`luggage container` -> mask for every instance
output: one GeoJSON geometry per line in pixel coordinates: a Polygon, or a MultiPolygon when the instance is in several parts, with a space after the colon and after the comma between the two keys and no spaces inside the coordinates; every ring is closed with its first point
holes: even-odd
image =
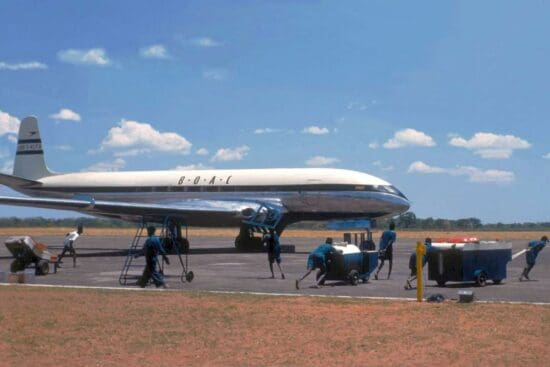
{"type": "Polygon", "coordinates": [[[32,237],[28,236],[9,237],[5,242],[6,247],[15,258],[10,266],[10,271],[13,273],[24,270],[28,267],[34,264],[36,275],[46,275],[49,273],[50,263],[55,264],[57,260],[57,256],[52,254],[47,250],[47,246],[41,243],[37,243],[32,237]]]}
{"type": "Polygon", "coordinates": [[[492,280],[493,283],[498,284],[506,277],[506,268],[507,264],[512,258],[512,247],[511,243],[507,243],[495,241],[480,241],[474,238],[461,240],[465,242],[459,242],[455,243],[450,240],[437,240],[441,242],[433,242],[427,254],[428,264],[428,279],[436,281],[439,286],[443,287],[448,281],[457,282],[475,282],[477,286],[485,287],[487,280],[492,280]]]}
{"type": "MultiPolygon", "coordinates": [[[[376,269],[378,262],[378,251],[362,251],[356,246],[351,244],[343,243],[338,243],[333,245],[333,250],[327,256],[326,262],[327,264],[327,273],[324,280],[345,281],[352,285],[357,285],[360,281],[367,282],[372,272],[376,269]]],[[[320,270],[317,274],[317,280],[321,275],[320,270]]]]}

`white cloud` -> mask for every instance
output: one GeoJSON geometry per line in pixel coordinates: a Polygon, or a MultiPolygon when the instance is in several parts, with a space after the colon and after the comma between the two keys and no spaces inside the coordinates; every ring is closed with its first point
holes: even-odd
{"type": "Polygon", "coordinates": [[[393,138],[389,139],[386,143],[383,144],[384,148],[390,149],[394,149],[412,146],[431,147],[435,146],[436,144],[431,136],[428,135],[423,132],[414,129],[408,128],[406,129],[400,130],[395,133],[393,138]]]}
{"type": "Polygon", "coordinates": [[[3,62],[0,62],[0,70],[8,70],[12,71],[27,70],[36,70],[47,69],[47,65],[43,63],[35,61],[30,61],[32,62],[28,62],[11,64],[3,62]]]}
{"type": "Polygon", "coordinates": [[[160,132],[147,123],[143,123],[129,120],[122,120],[119,125],[110,129],[107,136],[103,139],[100,150],[111,149],[126,149],[126,151],[118,153],[118,156],[128,156],[155,151],[173,153],[187,154],[190,152],[192,145],[185,137],[173,132],[160,132]]]}
{"type": "Polygon", "coordinates": [[[19,119],[7,113],[0,110],[0,136],[8,135],[8,139],[13,142],[12,138],[14,138],[16,143],[16,136],[18,132],[20,123],[19,119]]]}
{"type": "Polygon", "coordinates": [[[434,173],[444,173],[447,171],[443,168],[437,167],[427,165],[427,164],[421,161],[416,161],[411,164],[408,169],[408,173],[423,173],[427,174],[434,173]]]}
{"type": "Polygon", "coordinates": [[[170,57],[165,47],[161,44],[157,44],[146,47],[140,49],[140,55],[145,58],[166,59],[170,57]]]}
{"type": "Polygon", "coordinates": [[[63,108],[64,109],[60,109],[60,111],[54,114],[50,115],[50,118],[58,120],[77,121],[81,121],[81,116],[77,113],[69,109],[63,108]]]}
{"type": "Polygon", "coordinates": [[[305,128],[302,130],[302,133],[316,135],[322,135],[327,134],[331,131],[325,127],[314,126],[310,126],[305,128]]]}
{"type": "Polygon", "coordinates": [[[62,50],[58,52],[58,57],[60,61],[73,64],[82,65],[87,65],[106,66],[112,63],[108,57],[105,50],[102,48],[93,48],[91,49],[72,49],[62,50]]]}
{"type": "Polygon", "coordinates": [[[209,154],[209,151],[205,148],[201,148],[196,151],[196,154],[201,156],[205,156],[209,154]]]}
{"type": "Polygon", "coordinates": [[[98,162],[83,170],[83,171],[100,172],[107,172],[118,171],[126,166],[126,162],[124,159],[120,158],[116,158],[115,160],[111,161],[98,162]]]}
{"type": "Polygon", "coordinates": [[[542,157],[545,159],[549,159],[550,161],[550,153],[548,153],[542,157]]]}
{"type": "Polygon", "coordinates": [[[222,43],[213,39],[209,37],[196,37],[198,38],[194,38],[190,41],[193,45],[206,48],[218,47],[222,45],[222,43]]]}
{"type": "Polygon", "coordinates": [[[223,69],[209,69],[204,71],[203,71],[202,75],[204,79],[219,81],[226,79],[227,75],[227,71],[223,69]]]}
{"type": "Polygon", "coordinates": [[[432,166],[420,161],[416,161],[409,166],[408,173],[435,174],[447,174],[453,176],[467,176],[470,182],[481,183],[509,183],[515,180],[515,175],[512,171],[497,170],[491,169],[487,170],[483,170],[479,168],[470,166],[459,166],[455,168],[444,168],[432,166]]]}
{"type": "Polygon", "coordinates": [[[527,149],[531,147],[531,144],[525,140],[512,135],[500,135],[492,133],[478,132],[471,139],[467,140],[459,136],[455,136],[450,139],[449,144],[453,146],[468,149],[474,151],[475,154],[480,156],[484,159],[506,159],[510,158],[515,150],[527,149]]]}
{"type": "Polygon", "coordinates": [[[222,148],[217,150],[216,154],[212,157],[211,161],[235,161],[242,160],[248,153],[250,149],[247,145],[234,148],[222,148]]]}
{"type": "Polygon", "coordinates": [[[264,134],[275,133],[281,131],[280,129],[266,128],[259,128],[254,130],[254,134],[264,134]]]}
{"type": "Polygon", "coordinates": [[[395,168],[393,165],[385,166],[384,166],[382,162],[378,160],[373,162],[372,165],[380,168],[380,170],[389,172],[395,170],[395,168]]]}
{"type": "Polygon", "coordinates": [[[311,166],[325,166],[334,164],[340,162],[340,160],[336,158],[332,157],[319,156],[315,156],[305,161],[306,165],[311,166]]]}
{"type": "Polygon", "coordinates": [[[379,147],[379,143],[377,142],[372,142],[368,144],[368,147],[371,149],[378,149],[379,147]]]}
{"type": "Polygon", "coordinates": [[[198,164],[193,164],[182,166],[178,166],[173,169],[175,170],[200,170],[213,169],[213,167],[202,165],[204,164],[200,163],[198,164]]]}

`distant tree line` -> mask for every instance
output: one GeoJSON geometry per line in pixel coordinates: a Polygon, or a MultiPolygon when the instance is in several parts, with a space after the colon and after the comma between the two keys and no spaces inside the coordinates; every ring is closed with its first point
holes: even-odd
{"type": "Polygon", "coordinates": [[[492,230],[504,231],[506,230],[515,231],[520,230],[531,231],[550,230],[550,222],[537,222],[509,223],[489,223],[485,224],[479,219],[474,217],[457,219],[454,220],[428,217],[429,218],[417,218],[413,212],[408,212],[391,219],[385,219],[378,222],[378,227],[385,228],[392,219],[395,223],[397,228],[404,229],[427,230],[455,231],[492,230]]]}
{"type": "MultiPolygon", "coordinates": [[[[503,231],[507,230],[512,231],[522,230],[527,231],[535,231],[550,230],[550,222],[494,223],[484,224],[480,219],[473,217],[453,220],[429,217],[427,218],[417,218],[413,212],[408,212],[391,219],[377,220],[377,228],[386,228],[390,221],[394,221],[398,229],[456,231],[493,230],[503,231]]],[[[11,217],[0,218],[0,227],[73,227],[80,223],[85,227],[100,228],[134,228],[135,224],[119,220],[111,219],[104,219],[88,217],[68,218],[62,218],[58,219],[54,218],[32,217],[27,218],[11,217]]],[[[289,228],[320,229],[325,227],[325,222],[301,222],[290,226],[289,228]]]]}

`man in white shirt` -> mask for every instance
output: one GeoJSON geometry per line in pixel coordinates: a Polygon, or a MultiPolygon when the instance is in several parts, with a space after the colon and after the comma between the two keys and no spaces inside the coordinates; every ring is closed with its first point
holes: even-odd
{"type": "Polygon", "coordinates": [[[60,266],[59,264],[63,262],[61,260],[67,251],[73,258],[73,267],[76,267],[76,253],[74,249],[74,244],[83,232],[83,228],[81,224],[79,224],[76,231],[71,232],[66,235],[63,243],[64,247],[62,252],[58,258],[58,267],[60,266]]]}

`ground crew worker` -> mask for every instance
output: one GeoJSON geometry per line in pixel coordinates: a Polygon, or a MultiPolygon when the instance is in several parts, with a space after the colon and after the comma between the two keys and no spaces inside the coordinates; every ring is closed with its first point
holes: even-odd
{"type": "Polygon", "coordinates": [[[384,266],[385,260],[389,260],[389,269],[387,279],[390,279],[392,269],[393,259],[393,244],[396,240],[395,225],[394,221],[389,223],[389,229],[383,232],[379,242],[379,259],[381,262],[375,274],[375,280],[378,280],[378,275],[383,266],[384,266]]]}
{"type": "MultiPolygon", "coordinates": [[[[413,282],[417,277],[416,251],[416,248],[410,255],[409,263],[410,275],[406,282],[404,289],[409,290],[413,288],[411,282],[413,282]]],[[[426,238],[424,243],[425,247],[425,253],[422,259],[422,269],[427,261],[428,252],[431,247],[431,238],[426,238]]]]}
{"type": "Polygon", "coordinates": [[[267,248],[269,266],[271,273],[271,278],[273,279],[275,278],[273,268],[273,263],[276,262],[279,269],[281,273],[281,278],[285,280],[285,276],[280,265],[281,261],[281,248],[278,236],[273,229],[270,229],[269,233],[265,235],[262,242],[264,242],[267,248]]]}
{"type": "Polygon", "coordinates": [[[319,285],[323,282],[326,275],[327,268],[326,265],[326,256],[332,249],[332,245],[333,241],[332,238],[328,237],[325,242],[319,246],[308,256],[307,267],[307,272],[299,280],[297,279],[295,283],[296,289],[299,289],[299,283],[309,275],[312,271],[316,269],[320,269],[320,276],[317,282],[315,287],[319,287],[319,285]]]}
{"type": "Polygon", "coordinates": [[[140,287],[144,288],[151,278],[157,288],[159,287],[166,288],[166,286],[163,275],[159,270],[158,265],[158,256],[161,255],[164,261],[169,265],[169,260],[159,238],[155,236],[156,228],[150,225],[147,229],[148,237],[143,246],[143,250],[146,260],[146,265],[142,275],[137,283],[140,287]]]}
{"type": "Polygon", "coordinates": [[[66,234],[63,244],[64,246],[62,252],[59,256],[57,262],[56,267],[61,267],[62,259],[68,251],[73,258],[73,267],[76,267],[76,253],[74,247],[75,243],[79,237],[83,232],[83,225],[79,224],[76,231],[71,232],[66,234]]]}
{"type": "Polygon", "coordinates": [[[524,277],[526,280],[530,280],[528,275],[536,263],[536,259],[540,251],[545,247],[549,240],[547,236],[543,236],[540,241],[532,241],[528,243],[526,254],[526,262],[527,264],[519,278],[519,281],[522,281],[524,277]]]}

